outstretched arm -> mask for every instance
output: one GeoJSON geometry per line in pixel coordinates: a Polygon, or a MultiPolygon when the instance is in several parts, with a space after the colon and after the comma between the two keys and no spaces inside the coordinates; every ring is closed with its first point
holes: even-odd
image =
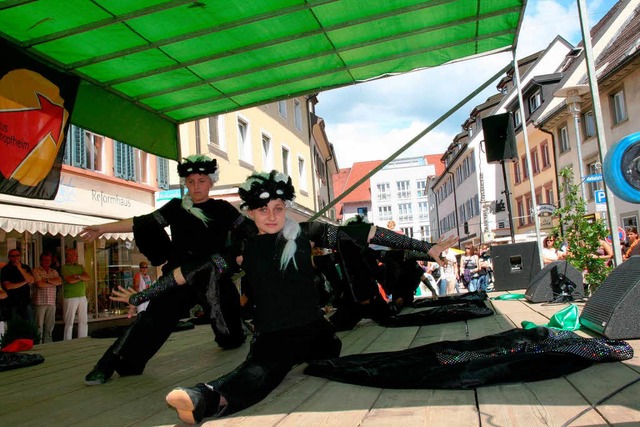
{"type": "Polygon", "coordinates": [[[83,241],[87,242],[91,242],[98,238],[104,233],[133,232],[133,217],[110,223],[86,226],[79,234],[83,241]]]}

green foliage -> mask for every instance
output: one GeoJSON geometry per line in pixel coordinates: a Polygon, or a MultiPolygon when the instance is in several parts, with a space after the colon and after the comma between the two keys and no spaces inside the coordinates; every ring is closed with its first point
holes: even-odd
{"type": "MultiPolygon", "coordinates": [[[[586,271],[585,280],[585,291],[590,294],[594,293],[611,271],[611,267],[607,267],[604,259],[594,256],[600,246],[600,242],[610,234],[604,221],[600,220],[592,221],[586,218],[586,202],[579,194],[579,185],[575,185],[573,172],[570,167],[565,167],[559,172],[560,186],[560,192],[564,199],[562,206],[556,209],[555,214],[560,216],[560,225],[554,228],[553,233],[559,236],[563,234],[568,246],[568,254],[566,258],[569,263],[581,271],[586,271]]],[[[555,245],[561,244],[560,238],[555,245]]]]}
{"type": "Polygon", "coordinates": [[[40,335],[36,324],[19,318],[15,318],[8,321],[5,333],[0,341],[0,348],[4,347],[18,339],[32,339],[35,345],[40,342],[40,335]]]}

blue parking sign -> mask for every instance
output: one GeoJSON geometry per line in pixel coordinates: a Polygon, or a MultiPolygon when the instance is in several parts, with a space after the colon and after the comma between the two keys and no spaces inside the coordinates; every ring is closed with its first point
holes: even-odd
{"type": "Polygon", "coordinates": [[[603,190],[596,190],[595,189],[594,194],[595,203],[606,203],[606,198],[605,191],[603,190]]]}

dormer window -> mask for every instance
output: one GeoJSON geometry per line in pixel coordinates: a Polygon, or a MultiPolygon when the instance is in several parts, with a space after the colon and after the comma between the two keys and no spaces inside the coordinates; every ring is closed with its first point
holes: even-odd
{"type": "Polygon", "coordinates": [[[514,125],[516,128],[521,125],[521,122],[520,109],[517,109],[514,113],[514,125]]]}
{"type": "Polygon", "coordinates": [[[538,109],[542,103],[541,92],[542,91],[538,90],[531,96],[530,96],[528,100],[529,108],[530,113],[532,113],[538,109]]]}

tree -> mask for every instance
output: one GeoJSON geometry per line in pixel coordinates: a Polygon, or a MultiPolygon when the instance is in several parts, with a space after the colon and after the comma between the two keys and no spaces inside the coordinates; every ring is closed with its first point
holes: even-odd
{"type": "MultiPolygon", "coordinates": [[[[560,192],[564,199],[562,206],[557,208],[553,214],[560,216],[560,224],[552,230],[555,235],[563,235],[568,245],[568,253],[566,259],[570,264],[579,270],[585,272],[585,289],[587,293],[592,295],[607,277],[611,270],[606,264],[604,259],[595,256],[600,246],[600,242],[606,238],[610,233],[604,221],[599,219],[591,220],[586,215],[586,202],[579,194],[579,185],[575,185],[573,171],[570,167],[565,167],[558,173],[561,181],[560,192]]],[[[561,243],[558,238],[556,245],[561,243]]]]}

